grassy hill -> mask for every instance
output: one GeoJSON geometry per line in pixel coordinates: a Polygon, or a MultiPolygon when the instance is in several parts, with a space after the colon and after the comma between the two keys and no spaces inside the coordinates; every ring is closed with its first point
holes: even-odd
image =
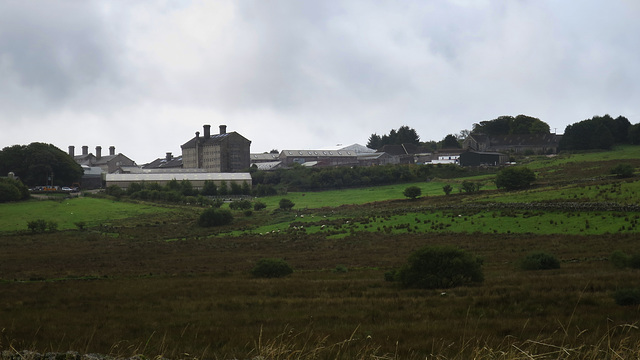
{"type": "Polygon", "coordinates": [[[638,177],[618,179],[608,172],[620,162],[640,167],[640,147],[627,146],[607,152],[526,158],[520,163],[535,170],[539,178],[531,190],[512,192],[497,191],[490,176],[340,191],[293,193],[260,199],[268,208],[248,215],[235,211],[233,225],[206,229],[194,225],[202,208],[190,206],[165,208],[153,204],[85,198],[55,202],[32,202],[0,205],[0,330],[0,350],[31,349],[42,352],[74,350],[124,356],[139,354],[172,358],[252,358],[259,355],[267,359],[299,358],[304,359],[469,359],[564,359],[635,358],[640,350],[639,307],[617,305],[612,296],[619,289],[638,287],[638,270],[617,268],[608,260],[613,251],[638,255],[638,177]],[[452,244],[482,257],[485,281],[479,285],[433,290],[408,290],[386,280],[384,274],[405,264],[410,253],[425,245],[452,244]],[[296,271],[283,279],[257,279],[248,273],[260,258],[284,258],[296,271]],[[560,269],[524,272],[518,265],[524,256],[536,250],[552,254],[560,260],[560,269]],[[60,231],[37,234],[26,232],[25,218],[40,217],[60,222],[60,231]],[[479,193],[462,193],[458,190],[463,180],[483,183],[479,193]],[[420,186],[424,196],[412,202],[401,193],[409,185],[420,186]],[[296,204],[292,211],[276,211],[278,201],[285,196],[296,204]],[[84,232],[75,227],[79,213],[89,226],[84,232]],[[447,183],[455,188],[447,197],[441,189],[447,183]]]}

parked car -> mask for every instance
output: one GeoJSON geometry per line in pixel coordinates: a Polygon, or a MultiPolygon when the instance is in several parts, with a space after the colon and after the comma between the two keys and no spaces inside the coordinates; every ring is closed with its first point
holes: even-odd
{"type": "Polygon", "coordinates": [[[74,190],[69,187],[62,187],[61,190],[67,192],[71,192],[74,190]]]}

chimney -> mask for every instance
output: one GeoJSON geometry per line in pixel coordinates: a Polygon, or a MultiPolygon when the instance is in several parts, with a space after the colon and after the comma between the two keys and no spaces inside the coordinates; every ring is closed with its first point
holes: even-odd
{"type": "Polygon", "coordinates": [[[109,155],[111,155],[111,156],[115,155],[115,146],[110,146],[109,151],[109,155]]]}
{"type": "Polygon", "coordinates": [[[225,134],[226,132],[226,125],[221,125],[219,126],[220,132],[220,134],[225,134]]]}
{"type": "Polygon", "coordinates": [[[167,162],[172,160],[172,154],[171,152],[167,152],[166,155],[166,160],[167,162]]]}
{"type": "Polygon", "coordinates": [[[69,156],[73,158],[75,155],[75,147],[73,146],[69,146],[69,156]]]}
{"type": "Polygon", "coordinates": [[[84,145],[86,146],[82,146],[82,155],[88,155],[88,146],[84,145]]]}
{"type": "Polygon", "coordinates": [[[208,125],[205,125],[203,126],[204,130],[204,137],[205,139],[209,139],[210,137],[210,127],[212,126],[208,125]]]}
{"type": "Polygon", "coordinates": [[[197,139],[198,137],[199,139],[200,132],[196,131],[195,134],[197,139]]]}
{"type": "Polygon", "coordinates": [[[100,159],[101,157],[101,146],[96,146],[96,159],[100,159]]]}

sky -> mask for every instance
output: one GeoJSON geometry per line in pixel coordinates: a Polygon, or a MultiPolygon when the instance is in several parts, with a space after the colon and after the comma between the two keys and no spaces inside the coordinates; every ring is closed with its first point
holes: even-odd
{"type": "Polygon", "coordinates": [[[440,141],[447,135],[472,129],[473,124],[503,116],[523,114],[541,119],[559,134],[566,126],[599,115],[626,116],[632,124],[640,123],[640,3],[636,0],[508,0],[359,1],[239,0],[178,1],[160,0],[102,1],[82,0],[0,1],[0,148],[34,142],[51,143],[66,152],[71,144],[79,154],[85,144],[93,154],[98,145],[106,155],[110,146],[141,165],[171,152],[178,156],[182,146],[208,123],[216,134],[220,124],[252,141],[251,152],[259,153],[277,149],[319,149],[358,143],[365,146],[371,134],[383,135],[404,125],[415,129],[422,141],[440,141]]]}

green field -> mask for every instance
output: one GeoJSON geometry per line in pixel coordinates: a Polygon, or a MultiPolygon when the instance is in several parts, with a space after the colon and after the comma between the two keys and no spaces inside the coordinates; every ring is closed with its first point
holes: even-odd
{"type": "Polygon", "coordinates": [[[138,204],[85,197],[58,200],[32,200],[25,202],[0,204],[0,232],[26,230],[28,221],[39,219],[57,222],[60,230],[76,228],[75,222],[85,222],[87,226],[95,226],[108,223],[113,220],[128,218],[148,214],[171,212],[171,209],[150,204],[138,204]]]}
{"type": "Polygon", "coordinates": [[[639,178],[617,179],[608,173],[618,162],[639,165],[640,147],[626,147],[607,152],[523,159],[539,176],[530,190],[509,192],[496,190],[489,176],[357,189],[283,194],[260,199],[268,208],[248,214],[235,210],[232,225],[202,229],[195,224],[203,207],[152,204],[98,198],[0,204],[0,350],[76,351],[126,357],[136,355],[174,359],[454,359],[630,359],[640,355],[640,307],[617,305],[612,296],[619,289],[638,287],[638,269],[615,267],[609,260],[613,251],[639,255],[639,178]],[[482,257],[485,280],[482,284],[435,290],[401,289],[397,283],[385,281],[385,274],[404,265],[412,252],[423,246],[448,244],[459,247],[482,257]],[[248,274],[260,258],[284,258],[296,271],[283,279],[257,279],[248,274]],[[540,250],[558,257],[561,269],[525,272],[518,265],[524,255],[540,250]],[[34,234],[27,231],[26,222],[34,217],[60,223],[57,231],[34,234]],[[416,200],[406,199],[401,192],[410,185],[420,186],[424,195],[416,200]],[[483,183],[480,192],[463,193],[458,190],[463,180],[483,183]],[[276,209],[281,198],[289,198],[296,204],[290,212],[276,209]],[[446,183],[455,187],[451,195],[445,195],[442,188],[446,183]],[[80,230],[73,224],[85,221],[88,229],[80,230]]]}

